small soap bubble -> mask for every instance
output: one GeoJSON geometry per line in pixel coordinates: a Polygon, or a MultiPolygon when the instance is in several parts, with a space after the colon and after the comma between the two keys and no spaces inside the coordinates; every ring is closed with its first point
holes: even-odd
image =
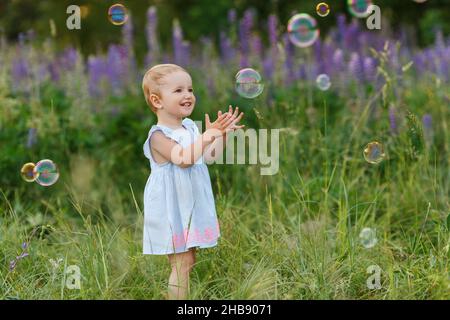
{"type": "Polygon", "coordinates": [[[34,172],[35,164],[30,162],[23,165],[21,169],[21,177],[27,182],[34,182],[36,179],[38,175],[39,174],[34,172]]]}
{"type": "Polygon", "coordinates": [[[385,155],[383,147],[381,143],[375,141],[367,144],[364,150],[363,154],[366,161],[372,164],[377,164],[381,162],[385,157],[385,155]]]}
{"type": "Polygon", "coordinates": [[[316,20],[308,14],[301,13],[303,14],[296,14],[289,20],[287,29],[290,41],[295,45],[299,47],[307,47],[311,45],[316,41],[319,36],[320,31],[319,31],[316,20]]]}
{"type": "Polygon", "coordinates": [[[370,6],[372,5],[372,1],[370,0],[347,0],[348,8],[349,12],[354,16],[358,18],[365,18],[369,15],[370,11],[370,6]]]}
{"type": "Polygon", "coordinates": [[[316,12],[319,16],[324,17],[326,17],[330,12],[330,8],[328,4],[324,2],[320,2],[316,7],[316,12]]]}
{"type": "Polygon", "coordinates": [[[363,246],[368,249],[373,247],[376,245],[378,241],[376,237],[376,232],[374,229],[368,228],[367,227],[362,229],[359,235],[360,241],[363,246]]]}
{"type": "Polygon", "coordinates": [[[59,177],[59,173],[56,165],[53,161],[48,159],[44,159],[44,160],[39,161],[36,165],[33,171],[36,174],[38,174],[36,181],[39,184],[43,186],[49,186],[53,185],[57,181],[59,177]]]}
{"type": "Polygon", "coordinates": [[[329,76],[326,74],[320,74],[316,79],[316,84],[317,86],[320,90],[325,91],[329,89],[331,85],[331,82],[329,76]]]}
{"type": "Polygon", "coordinates": [[[258,96],[262,93],[264,88],[264,84],[262,83],[262,79],[259,73],[255,70],[251,68],[246,68],[241,70],[237,73],[235,77],[236,81],[235,85],[237,93],[241,96],[245,98],[250,98],[248,99],[254,98],[258,96]]]}
{"type": "Polygon", "coordinates": [[[126,7],[121,4],[115,4],[111,6],[110,6],[108,10],[108,18],[111,23],[115,25],[121,25],[125,24],[128,19],[128,13],[126,7]]]}

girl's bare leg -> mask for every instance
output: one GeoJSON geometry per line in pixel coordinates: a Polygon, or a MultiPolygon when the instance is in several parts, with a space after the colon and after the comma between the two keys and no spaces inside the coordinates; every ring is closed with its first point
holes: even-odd
{"type": "Polygon", "coordinates": [[[189,275],[195,262],[195,248],[191,248],[188,252],[173,254],[168,255],[169,261],[171,265],[172,270],[169,278],[168,293],[168,300],[188,299],[187,298],[189,291],[189,275]]]}

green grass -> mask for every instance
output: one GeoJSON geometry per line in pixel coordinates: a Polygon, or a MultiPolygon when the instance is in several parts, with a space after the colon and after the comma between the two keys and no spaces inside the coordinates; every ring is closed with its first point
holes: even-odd
{"type": "MultiPolygon", "coordinates": [[[[200,90],[201,101],[190,118],[203,121],[205,112],[213,113],[231,103],[239,105],[246,113],[244,122],[247,128],[292,128],[298,131],[280,131],[280,169],[275,176],[260,176],[260,165],[209,165],[221,230],[218,247],[199,250],[191,281],[191,299],[450,299],[449,258],[450,234],[446,223],[450,210],[449,130],[450,113],[444,90],[425,83],[416,83],[405,91],[400,102],[369,88],[361,99],[339,97],[331,92],[319,93],[315,91],[312,105],[308,104],[301,88],[276,89],[274,105],[266,106],[262,97],[252,101],[238,100],[229,88],[219,94],[218,102],[200,90]],[[365,145],[375,139],[385,146],[386,158],[379,166],[365,162],[362,153],[365,145]],[[358,234],[364,226],[376,229],[378,244],[368,250],[360,244],[358,234]],[[434,135],[431,143],[425,143],[419,118],[425,113],[432,113],[434,135]],[[398,107],[400,135],[390,135],[387,106],[392,102],[398,107]],[[371,264],[381,267],[381,290],[368,289],[366,282],[371,275],[365,271],[371,264]],[[374,101],[372,110],[368,101],[374,101]]],[[[3,85],[0,96],[1,113],[0,242],[0,299],[164,299],[170,270],[167,256],[142,256],[143,191],[150,167],[142,152],[142,144],[155,117],[144,106],[141,96],[131,94],[115,103],[124,107],[116,117],[109,117],[107,112],[94,114],[81,110],[63,92],[51,87],[42,87],[39,101],[10,94],[3,85]],[[49,157],[58,164],[61,174],[59,182],[48,188],[22,181],[18,172],[23,163],[49,157]],[[81,290],[66,289],[64,268],[76,264],[81,270],[81,290]],[[35,230],[30,243],[29,256],[19,261],[13,273],[8,270],[9,262],[21,253],[21,245],[35,230]],[[27,129],[31,124],[38,126],[38,144],[30,149],[25,148],[27,129]],[[63,258],[62,266],[53,270],[49,259],[63,258]]]]}

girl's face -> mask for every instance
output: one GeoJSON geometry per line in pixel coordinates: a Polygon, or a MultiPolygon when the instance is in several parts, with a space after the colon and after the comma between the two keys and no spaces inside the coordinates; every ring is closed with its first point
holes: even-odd
{"type": "Polygon", "coordinates": [[[182,71],[177,71],[164,76],[161,80],[160,90],[161,96],[159,102],[162,107],[162,111],[177,117],[180,118],[189,116],[192,112],[195,105],[196,99],[193,93],[192,82],[190,75],[182,71]]]}

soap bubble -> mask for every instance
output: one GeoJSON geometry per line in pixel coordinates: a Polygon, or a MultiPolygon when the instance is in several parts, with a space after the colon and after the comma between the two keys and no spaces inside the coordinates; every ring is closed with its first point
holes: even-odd
{"type": "Polygon", "coordinates": [[[121,25],[125,24],[128,19],[128,15],[126,7],[121,4],[115,4],[111,6],[110,6],[108,10],[108,18],[111,23],[115,25],[121,25]]]}
{"type": "Polygon", "coordinates": [[[255,70],[251,68],[246,68],[241,70],[237,73],[235,77],[236,81],[236,85],[235,85],[237,93],[241,96],[245,98],[250,98],[248,99],[254,98],[258,96],[263,92],[264,87],[265,86],[261,83],[262,79],[259,73],[255,70]]]}
{"type": "Polygon", "coordinates": [[[327,16],[330,12],[330,9],[328,4],[324,2],[320,2],[316,7],[316,12],[319,16],[323,17],[327,16]]]}
{"type": "Polygon", "coordinates": [[[59,177],[59,173],[56,165],[52,161],[48,159],[45,159],[38,162],[33,171],[39,176],[35,179],[37,183],[43,186],[49,186],[53,185],[57,181],[59,177]]]}
{"type": "Polygon", "coordinates": [[[34,182],[36,179],[38,175],[39,174],[34,172],[35,164],[30,162],[23,165],[21,169],[21,177],[27,182],[34,182]]]}
{"type": "Polygon", "coordinates": [[[320,90],[325,91],[329,89],[331,85],[331,82],[329,76],[326,74],[320,74],[316,79],[316,84],[317,86],[320,90]]]}
{"type": "Polygon", "coordinates": [[[288,28],[287,28],[290,41],[295,45],[299,47],[307,47],[313,44],[317,39],[320,33],[315,19],[309,15],[304,13],[302,14],[297,14],[292,17],[291,18],[288,23],[288,28]]]}
{"type": "Polygon", "coordinates": [[[365,18],[369,15],[370,11],[370,6],[372,5],[372,1],[370,0],[347,0],[348,8],[349,12],[354,16],[358,18],[365,18]]]}
{"type": "Polygon", "coordinates": [[[373,247],[376,245],[378,241],[376,237],[376,232],[374,229],[368,228],[367,227],[362,229],[359,235],[360,241],[363,246],[368,249],[373,247]]]}
{"type": "Polygon", "coordinates": [[[367,144],[364,150],[363,154],[366,161],[373,164],[377,164],[381,162],[384,159],[385,155],[383,147],[381,143],[375,141],[367,144]]]}

